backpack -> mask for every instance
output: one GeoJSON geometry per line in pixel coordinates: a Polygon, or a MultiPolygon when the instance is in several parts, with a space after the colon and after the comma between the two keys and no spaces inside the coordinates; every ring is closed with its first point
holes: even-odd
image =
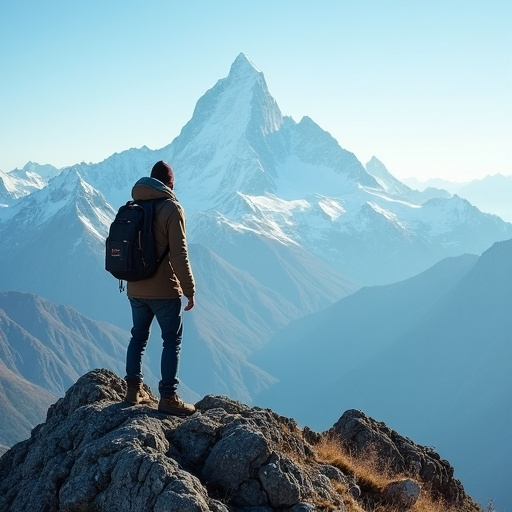
{"type": "Polygon", "coordinates": [[[168,246],[159,258],[156,253],[153,229],[154,204],[158,201],[167,199],[165,198],[155,200],[137,201],[129,201],[124,205],[120,207],[110,227],[108,236],[106,240],[105,269],[120,281],[120,291],[123,291],[122,281],[137,281],[149,278],[155,274],[161,263],[169,251],[168,246]]]}

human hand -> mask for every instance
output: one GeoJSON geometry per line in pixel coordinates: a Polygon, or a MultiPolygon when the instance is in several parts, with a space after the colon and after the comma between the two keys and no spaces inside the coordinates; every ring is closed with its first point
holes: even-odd
{"type": "Polygon", "coordinates": [[[187,297],[187,301],[188,301],[187,305],[184,307],[184,311],[188,311],[192,309],[193,308],[195,304],[194,298],[193,296],[191,297],[187,297]]]}

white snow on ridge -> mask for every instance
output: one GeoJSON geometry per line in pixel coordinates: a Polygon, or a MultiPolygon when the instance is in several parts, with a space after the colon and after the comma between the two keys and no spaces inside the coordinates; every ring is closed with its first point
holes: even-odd
{"type": "MultiPolygon", "coordinates": [[[[240,194],[252,213],[243,215],[239,222],[235,220],[233,225],[239,225],[249,226],[261,235],[273,238],[284,244],[294,244],[298,245],[306,239],[315,239],[322,238],[324,231],[332,229],[334,222],[347,213],[344,207],[338,200],[316,195],[311,195],[303,199],[286,200],[279,198],[272,194],[267,194],[263,196],[252,196],[240,194]]],[[[343,229],[339,224],[337,229],[343,229]]]]}
{"type": "Polygon", "coordinates": [[[0,177],[3,182],[4,186],[8,193],[12,195],[13,198],[17,199],[27,195],[34,191],[44,188],[47,184],[47,180],[44,179],[39,175],[34,172],[29,171],[21,174],[19,173],[5,173],[0,170],[0,177]]]}
{"type": "Polygon", "coordinates": [[[264,196],[252,196],[239,194],[255,214],[244,215],[241,221],[244,225],[253,227],[260,234],[274,239],[284,244],[297,244],[293,237],[293,233],[295,228],[294,213],[299,212],[303,212],[311,209],[311,205],[305,200],[294,200],[290,201],[281,199],[271,194],[267,194],[264,196]]]}
{"type": "Polygon", "coordinates": [[[319,206],[329,218],[333,221],[337,219],[342,215],[346,213],[346,211],[344,207],[336,201],[328,198],[324,198],[319,200],[318,204],[319,206]]]}
{"type": "Polygon", "coordinates": [[[394,224],[402,229],[406,230],[406,226],[401,222],[399,220],[396,214],[388,210],[383,208],[377,204],[373,202],[366,203],[376,212],[381,215],[394,224]]]}
{"type": "Polygon", "coordinates": [[[290,222],[287,226],[280,223],[279,219],[263,219],[259,217],[254,216],[250,217],[246,217],[244,220],[246,226],[254,226],[254,231],[265,237],[270,238],[284,245],[299,245],[297,241],[284,231],[284,227],[294,227],[290,222]]]}
{"type": "Polygon", "coordinates": [[[308,209],[312,206],[304,199],[289,200],[281,199],[272,194],[267,194],[264,196],[251,196],[243,194],[239,195],[246,201],[253,211],[257,211],[263,214],[270,214],[275,213],[286,218],[292,217],[294,209],[295,210],[303,211],[308,209]]]}
{"type": "Polygon", "coordinates": [[[272,239],[284,245],[298,245],[296,241],[283,231],[282,227],[276,219],[258,217],[254,215],[246,215],[240,222],[229,220],[221,215],[217,222],[224,224],[234,231],[241,233],[246,232],[252,232],[260,236],[272,239]]]}
{"type": "Polygon", "coordinates": [[[78,212],[78,219],[92,235],[102,242],[104,242],[106,236],[105,232],[100,233],[96,228],[89,218],[87,216],[80,212],[78,212]]]}
{"type": "Polygon", "coordinates": [[[371,189],[364,187],[364,189],[367,193],[375,196],[387,202],[401,204],[409,208],[420,208],[423,206],[413,203],[409,201],[399,199],[388,196],[371,189]]]}

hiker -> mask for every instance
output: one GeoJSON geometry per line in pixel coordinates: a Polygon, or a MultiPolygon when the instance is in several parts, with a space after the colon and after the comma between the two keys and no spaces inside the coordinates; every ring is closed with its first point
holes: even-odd
{"type": "Polygon", "coordinates": [[[135,201],[163,198],[168,199],[155,202],[153,228],[157,253],[162,254],[168,249],[168,256],[164,258],[155,275],[149,278],[127,283],[127,294],[131,305],[133,324],[126,359],[126,374],[127,390],[125,401],[131,404],[146,403],[149,398],[143,389],[142,359],[149,337],[152,322],[155,316],[161,329],[163,344],[161,359],[161,379],[159,383],[160,400],[157,409],[164,413],[178,415],[189,415],[195,412],[194,405],[185,403],[177,394],[179,356],[183,329],[181,309],[182,305],[181,298],[183,294],[188,301],[183,310],[190,311],[194,306],[195,283],[188,255],[184,211],[174,195],[174,174],[172,168],[162,160],[153,165],[150,177],[144,177],[137,181],[132,190],[132,196],[135,201]]]}

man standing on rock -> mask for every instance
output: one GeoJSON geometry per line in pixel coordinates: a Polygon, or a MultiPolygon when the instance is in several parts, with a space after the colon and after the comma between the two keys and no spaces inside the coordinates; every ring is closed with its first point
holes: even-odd
{"type": "Polygon", "coordinates": [[[194,405],[186,403],[177,395],[179,354],[182,340],[183,327],[181,309],[182,305],[181,298],[183,294],[188,301],[183,310],[190,311],[194,306],[195,282],[189,261],[184,212],[173,191],[174,185],[174,174],[172,169],[166,162],[160,161],[153,166],[150,177],[141,178],[132,188],[132,196],[135,201],[158,199],[166,199],[155,203],[153,228],[157,254],[162,254],[169,248],[168,256],[159,267],[155,275],[147,279],[127,283],[127,293],[131,305],[133,324],[126,360],[126,374],[127,390],[125,401],[133,405],[146,402],[147,396],[143,389],[142,359],[150,334],[151,325],[155,316],[161,329],[163,344],[161,359],[161,379],[159,383],[160,400],[158,410],[168,414],[189,415],[196,411],[194,405]]]}

